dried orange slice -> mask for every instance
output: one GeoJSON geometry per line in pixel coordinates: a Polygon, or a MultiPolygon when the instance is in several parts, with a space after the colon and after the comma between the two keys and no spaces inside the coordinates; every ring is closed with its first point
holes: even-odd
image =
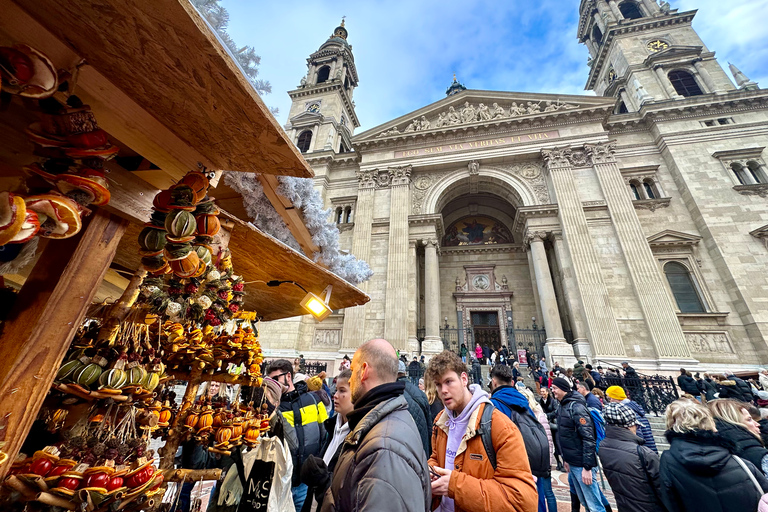
{"type": "Polygon", "coordinates": [[[22,197],[6,191],[0,193],[0,245],[4,245],[10,242],[21,230],[26,218],[26,205],[22,197]]]}
{"type": "Polygon", "coordinates": [[[82,222],[80,216],[80,209],[76,203],[70,199],[62,195],[54,193],[42,194],[27,198],[27,208],[31,209],[37,212],[39,216],[43,214],[45,218],[40,217],[41,225],[39,233],[41,237],[62,239],[73,236],[81,230],[82,226],[82,222]]]}

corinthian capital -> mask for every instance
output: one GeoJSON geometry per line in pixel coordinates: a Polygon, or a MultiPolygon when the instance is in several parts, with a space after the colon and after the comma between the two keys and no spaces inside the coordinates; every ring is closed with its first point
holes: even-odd
{"type": "Polygon", "coordinates": [[[566,167],[570,166],[570,161],[571,149],[567,147],[562,148],[555,148],[550,150],[544,149],[542,151],[542,155],[547,166],[547,168],[560,167],[566,167]]]}
{"type": "Polygon", "coordinates": [[[374,169],[370,170],[360,170],[355,174],[357,174],[359,189],[371,189],[376,187],[376,179],[378,175],[378,169],[374,169]]]}
{"type": "Polygon", "coordinates": [[[585,150],[594,163],[604,163],[615,162],[615,151],[616,141],[609,141],[611,142],[592,144],[585,144],[585,150]]]}
{"type": "Polygon", "coordinates": [[[388,169],[392,186],[405,185],[409,185],[411,180],[412,166],[410,165],[405,165],[407,166],[391,167],[388,169]]]}
{"type": "Polygon", "coordinates": [[[548,233],[545,231],[528,231],[525,236],[524,242],[527,247],[529,247],[531,243],[538,242],[544,242],[548,236],[548,233]]]}

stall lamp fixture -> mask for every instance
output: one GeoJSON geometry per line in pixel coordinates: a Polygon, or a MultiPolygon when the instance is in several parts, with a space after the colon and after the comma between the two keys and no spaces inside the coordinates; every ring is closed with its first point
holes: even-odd
{"type": "Polygon", "coordinates": [[[282,281],[274,280],[267,282],[267,286],[274,287],[284,283],[289,283],[294,285],[306,292],[306,296],[301,300],[300,305],[314,317],[318,321],[322,321],[332,313],[332,309],[328,306],[330,299],[333,285],[328,285],[323,292],[325,295],[325,301],[311,292],[307,291],[304,287],[297,283],[292,281],[282,281]]]}

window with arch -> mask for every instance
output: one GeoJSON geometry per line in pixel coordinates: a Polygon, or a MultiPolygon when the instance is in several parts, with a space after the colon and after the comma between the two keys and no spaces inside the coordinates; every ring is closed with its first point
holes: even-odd
{"type": "Polygon", "coordinates": [[[622,15],[626,19],[638,19],[644,16],[639,6],[636,2],[632,1],[626,1],[619,4],[619,9],[622,15]]]}
{"type": "Polygon", "coordinates": [[[628,109],[624,101],[620,99],[615,111],[616,114],[625,114],[629,113],[628,109]]]}
{"type": "Polygon", "coordinates": [[[351,223],[352,221],[352,210],[351,206],[347,206],[344,210],[344,223],[351,223]]]}
{"type": "Polygon", "coordinates": [[[737,162],[733,162],[730,166],[739,183],[743,185],[753,184],[752,183],[749,178],[746,170],[742,164],[737,162]]]}
{"type": "Polygon", "coordinates": [[[630,189],[632,193],[634,201],[635,200],[640,200],[641,198],[640,192],[638,186],[639,185],[637,181],[634,181],[630,182],[630,189]]]}
{"type": "Polygon", "coordinates": [[[680,96],[687,97],[702,95],[704,94],[692,74],[682,70],[673,70],[668,75],[669,79],[676,91],[680,96]]]}
{"type": "Polygon", "coordinates": [[[319,69],[317,77],[317,81],[316,83],[318,84],[326,82],[329,78],[330,74],[330,67],[328,66],[324,66],[319,69]]]}
{"type": "Polygon", "coordinates": [[[602,44],[603,40],[603,34],[601,30],[597,24],[596,23],[593,27],[592,32],[592,37],[593,41],[599,45],[602,44]]]}
{"type": "Polygon", "coordinates": [[[639,200],[658,199],[662,197],[662,195],[653,177],[638,177],[629,181],[629,186],[633,200],[639,200]]]}
{"type": "Polygon", "coordinates": [[[768,183],[768,178],[762,165],[756,161],[748,161],[746,165],[751,175],[755,181],[755,183],[762,184],[768,183]]]}
{"type": "Polygon", "coordinates": [[[694,283],[691,273],[687,267],[681,263],[672,261],[668,262],[664,265],[664,272],[674,298],[681,313],[702,313],[706,312],[704,304],[694,283]]]}
{"type": "Polygon", "coordinates": [[[297,140],[297,146],[301,153],[305,153],[309,151],[312,139],[312,130],[304,130],[299,136],[297,140]]]}
{"type": "Polygon", "coordinates": [[[643,181],[643,187],[645,194],[648,199],[656,199],[658,194],[656,192],[654,184],[652,180],[647,179],[643,181]]]}

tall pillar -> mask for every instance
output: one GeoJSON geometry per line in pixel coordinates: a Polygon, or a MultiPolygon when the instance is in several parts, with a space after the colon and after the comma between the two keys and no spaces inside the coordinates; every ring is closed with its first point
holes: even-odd
{"type": "Polygon", "coordinates": [[[415,354],[419,352],[419,344],[417,336],[417,330],[419,311],[419,285],[417,250],[417,240],[409,240],[408,253],[408,349],[410,353],[415,354]]]}
{"type": "Polygon", "coordinates": [[[425,248],[425,338],[423,344],[423,352],[438,353],[444,349],[440,335],[440,278],[438,254],[438,242],[436,239],[424,240],[425,248]]]}
{"type": "Polygon", "coordinates": [[[717,88],[710,74],[706,68],[703,64],[700,58],[693,62],[694,67],[697,73],[701,78],[705,85],[708,90],[705,92],[712,93],[717,93],[717,88]]]}
{"type": "Polygon", "coordinates": [[[387,275],[386,300],[384,336],[395,348],[403,351],[407,349],[408,332],[407,328],[408,308],[407,304],[408,290],[408,254],[409,232],[408,215],[410,211],[410,200],[411,166],[390,168],[390,196],[391,200],[390,211],[389,241],[387,275]]]}
{"type": "Polygon", "coordinates": [[[615,157],[615,142],[584,145],[585,146],[602,189],[622,250],[648,329],[659,359],[692,360],[691,354],[675,312],[675,308],[663,282],[661,273],[649,246],[615,157]]]}
{"type": "Polygon", "coordinates": [[[562,275],[562,284],[564,300],[568,310],[567,311],[574,339],[574,350],[577,356],[590,359],[591,350],[586,335],[587,330],[585,325],[583,305],[578,301],[578,291],[571,259],[566,246],[563,241],[563,235],[562,231],[553,231],[550,235],[553,245],[556,260],[562,275]]]}
{"type": "MultiPolygon", "coordinates": [[[[376,184],[377,169],[362,171],[358,171],[357,175],[359,188],[355,216],[352,247],[352,254],[362,261],[370,261],[374,199],[376,184]]],[[[365,341],[365,334],[366,314],[369,304],[349,308],[345,310],[340,353],[345,354],[352,352],[365,341]]],[[[357,286],[364,292],[369,288],[367,281],[357,286]]]]}
{"type": "Polygon", "coordinates": [[[612,13],[617,21],[625,20],[624,19],[624,17],[618,7],[616,0],[609,0],[608,3],[612,13]]]}
{"type": "Polygon", "coordinates": [[[602,271],[577,188],[572,168],[572,160],[582,164],[585,156],[582,152],[572,152],[568,147],[542,151],[558,200],[559,217],[563,230],[564,240],[571,255],[580,300],[584,308],[584,317],[586,324],[586,334],[592,345],[593,353],[597,356],[624,358],[626,354],[617,322],[609,298],[607,289],[602,277],[602,271]]]}
{"type": "Polygon", "coordinates": [[[654,72],[655,71],[660,84],[670,99],[678,99],[682,97],[677,93],[670,81],[662,66],[659,65],[654,68],[654,72]]]}
{"type": "Polygon", "coordinates": [[[535,231],[527,234],[525,241],[529,244],[539,298],[541,306],[542,319],[547,337],[547,344],[551,341],[565,342],[553,283],[544,245],[544,240],[547,236],[547,232],[535,231]]]}

